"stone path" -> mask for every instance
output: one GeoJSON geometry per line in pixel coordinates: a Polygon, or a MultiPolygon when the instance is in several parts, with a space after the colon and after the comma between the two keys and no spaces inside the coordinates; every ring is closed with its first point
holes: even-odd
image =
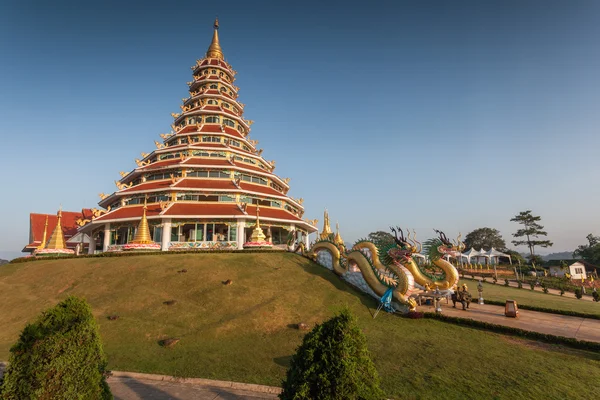
{"type": "MultiPolygon", "coordinates": [[[[448,306],[442,300],[442,314],[456,317],[467,318],[475,320],[518,328],[525,330],[566,337],[575,339],[600,343],[600,320],[547,313],[519,309],[519,318],[510,318],[504,316],[504,307],[492,305],[472,303],[467,311],[463,311],[461,306],[457,303],[457,308],[453,308],[451,302],[448,306]]],[[[417,308],[419,311],[434,312],[434,306],[423,305],[417,308]]]]}
{"type": "MultiPolygon", "coordinates": [[[[276,399],[282,388],[250,384],[194,378],[183,379],[160,375],[133,373],[113,371],[113,375],[107,380],[115,400],[239,400],[244,399],[259,400],[276,399]]],[[[0,362],[0,378],[6,366],[6,362],[0,362]]]]}
{"type": "Polygon", "coordinates": [[[200,385],[189,383],[169,381],[146,380],[137,378],[117,377],[110,377],[108,382],[115,400],[165,400],[169,399],[174,400],[226,400],[249,399],[259,400],[268,399],[276,399],[278,395],[238,389],[200,385]]]}

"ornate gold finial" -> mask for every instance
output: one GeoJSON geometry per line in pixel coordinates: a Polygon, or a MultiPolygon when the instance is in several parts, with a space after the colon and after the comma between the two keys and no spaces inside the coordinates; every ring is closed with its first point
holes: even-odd
{"type": "Polygon", "coordinates": [[[54,230],[46,247],[46,249],[65,249],[65,242],[61,224],[62,212],[62,205],[57,213],[57,224],[54,230]]]}
{"type": "Polygon", "coordinates": [[[222,50],[220,46],[219,41],[218,33],[219,25],[218,18],[216,18],[214,24],[214,32],[211,44],[210,45],[206,54],[206,58],[213,58],[222,59],[224,58],[222,50]]]}
{"type": "Polygon", "coordinates": [[[44,249],[46,244],[47,235],[48,219],[48,215],[46,215],[45,222],[45,226],[43,236],[41,243],[37,248],[40,249],[44,249]]]}
{"type": "Polygon", "coordinates": [[[123,171],[120,171],[119,173],[121,177],[126,177],[124,176],[128,175],[128,173],[123,171]]]}
{"type": "Polygon", "coordinates": [[[332,233],[330,225],[329,217],[327,209],[325,209],[324,214],[324,222],[323,229],[320,235],[320,239],[323,240],[330,240],[332,233]]]}
{"type": "Polygon", "coordinates": [[[99,193],[99,198],[100,196],[101,200],[104,200],[107,196],[108,198],[108,195],[104,193],[99,193]]]}
{"type": "Polygon", "coordinates": [[[154,243],[151,237],[147,219],[146,217],[147,203],[147,194],[144,200],[143,213],[142,218],[139,225],[133,240],[131,243],[136,244],[150,244],[154,243]]]}
{"type": "Polygon", "coordinates": [[[266,237],[262,230],[260,226],[259,213],[259,207],[257,204],[256,213],[257,218],[256,220],[256,224],[251,236],[251,241],[257,243],[266,241],[266,237]]]}
{"type": "Polygon", "coordinates": [[[334,240],[334,243],[338,245],[343,245],[344,243],[344,242],[339,232],[339,223],[336,222],[336,232],[334,240]]]}

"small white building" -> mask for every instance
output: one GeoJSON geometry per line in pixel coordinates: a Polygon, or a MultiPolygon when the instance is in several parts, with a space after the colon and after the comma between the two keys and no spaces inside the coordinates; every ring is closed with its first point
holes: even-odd
{"type": "Polygon", "coordinates": [[[563,277],[567,272],[571,275],[571,279],[578,280],[582,279],[587,279],[587,275],[586,270],[584,263],[580,261],[576,261],[569,265],[568,268],[563,270],[560,266],[549,266],[549,272],[551,276],[563,277]]]}

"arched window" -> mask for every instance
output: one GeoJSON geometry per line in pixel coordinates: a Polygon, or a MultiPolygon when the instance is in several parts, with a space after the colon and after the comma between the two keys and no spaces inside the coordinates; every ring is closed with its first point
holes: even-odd
{"type": "Polygon", "coordinates": [[[207,104],[212,105],[216,105],[218,104],[216,100],[210,99],[207,102],[207,104]]]}
{"type": "Polygon", "coordinates": [[[221,87],[221,92],[227,92],[227,88],[225,87],[221,87]]]}
{"type": "Polygon", "coordinates": [[[210,87],[210,89],[218,89],[218,85],[216,84],[211,84],[210,87]]]}
{"type": "Polygon", "coordinates": [[[232,120],[225,118],[223,120],[223,124],[224,124],[231,127],[235,127],[235,122],[232,120]]]}
{"type": "Polygon", "coordinates": [[[224,102],[221,103],[222,107],[229,109],[230,107],[230,105],[228,103],[224,102]]]}
{"type": "Polygon", "coordinates": [[[238,124],[237,129],[240,133],[244,134],[245,131],[241,124],[238,124]]]}
{"type": "Polygon", "coordinates": [[[208,123],[219,123],[220,121],[220,120],[219,116],[208,116],[205,118],[205,122],[208,123]]]}

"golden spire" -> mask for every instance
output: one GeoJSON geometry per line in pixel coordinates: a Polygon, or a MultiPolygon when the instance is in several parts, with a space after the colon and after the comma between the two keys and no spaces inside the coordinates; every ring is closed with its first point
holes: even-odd
{"type": "Polygon", "coordinates": [[[261,229],[260,228],[259,211],[259,206],[257,203],[256,214],[257,218],[256,219],[256,224],[255,228],[261,229]]]}
{"type": "Polygon", "coordinates": [[[65,242],[61,224],[62,212],[62,205],[57,214],[57,223],[55,228],[45,249],[65,249],[65,242]]]}
{"type": "Polygon", "coordinates": [[[133,240],[131,243],[136,244],[150,244],[154,243],[151,238],[148,223],[146,216],[147,204],[147,198],[146,196],[144,203],[142,219],[141,220],[133,240]]]}
{"type": "Polygon", "coordinates": [[[219,26],[218,18],[216,18],[214,24],[214,32],[211,44],[210,45],[206,54],[206,58],[212,58],[223,59],[224,57],[219,42],[218,32],[219,26]]]}
{"type": "Polygon", "coordinates": [[[336,232],[334,240],[334,243],[338,245],[343,245],[344,243],[344,242],[339,232],[339,223],[336,223],[336,232]]]}
{"type": "Polygon", "coordinates": [[[44,249],[46,245],[47,234],[48,220],[48,215],[46,215],[45,222],[45,226],[43,236],[41,243],[37,248],[40,249],[44,249]]]}
{"type": "Polygon", "coordinates": [[[327,209],[324,212],[324,222],[323,229],[319,237],[323,240],[330,239],[330,236],[332,233],[330,225],[329,217],[327,209]]]}
{"type": "Polygon", "coordinates": [[[257,217],[256,224],[251,236],[251,241],[255,243],[260,243],[265,242],[266,238],[260,226],[259,213],[259,207],[257,203],[257,205],[256,213],[257,217]]]}

